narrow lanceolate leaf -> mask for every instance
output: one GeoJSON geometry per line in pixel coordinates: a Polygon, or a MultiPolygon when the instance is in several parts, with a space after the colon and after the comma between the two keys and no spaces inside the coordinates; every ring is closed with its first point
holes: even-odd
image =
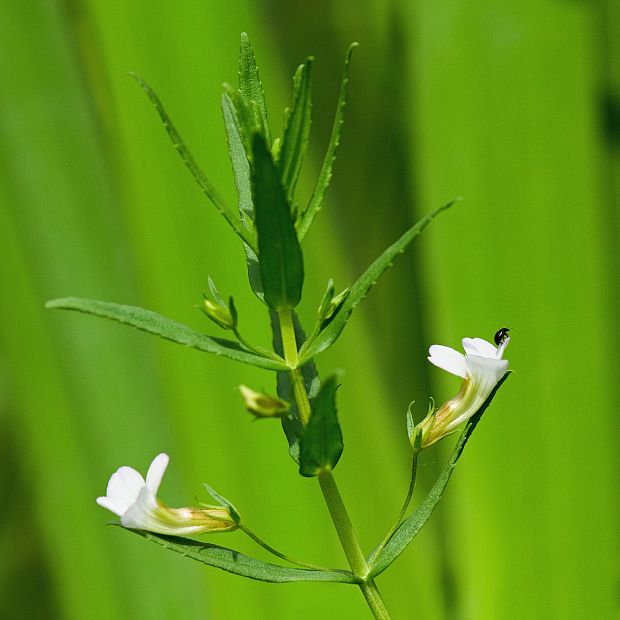
{"type": "MultiPolygon", "coordinates": [[[[232,164],[238,198],[239,209],[245,224],[251,228],[254,224],[254,211],[252,195],[251,172],[249,160],[252,156],[251,137],[256,131],[256,126],[240,93],[229,88],[222,98],[222,107],[228,139],[229,153],[232,164]]],[[[249,282],[252,290],[259,299],[264,302],[263,287],[257,253],[254,248],[244,243],[249,282]]]]}
{"type": "Polygon", "coordinates": [[[73,310],[102,317],[119,322],[183,345],[269,370],[283,370],[288,369],[286,365],[275,360],[265,358],[250,352],[243,350],[237,342],[218,338],[213,338],[196,331],[185,325],[143,308],[80,298],[69,297],[50,301],[46,303],[46,308],[73,310]]]}
{"type": "MultiPolygon", "coordinates": [[[[277,393],[279,398],[290,403],[290,416],[282,419],[282,426],[289,445],[289,453],[295,462],[299,464],[299,440],[304,430],[294,393],[290,372],[280,371],[277,374],[277,393]]],[[[312,409],[320,387],[320,381],[316,366],[312,360],[301,368],[302,377],[310,405],[312,409]]],[[[284,355],[279,319],[277,312],[270,312],[274,351],[283,358],[284,355]]],[[[292,313],[297,345],[302,346],[306,339],[304,331],[294,310],[292,313]]]]}
{"type": "Polygon", "coordinates": [[[308,581],[330,582],[350,584],[355,584],[359,582],[349,571],[322,571],[288,567],[262,561],[229,548],[181,537],[162,535],[140,530],[122,528],[139,535],[167,549],[174,551],[204,564],[221,569],[234,574],[256,580],[272,583],[282,583],[308,581]]]}
{"type": "Polygon", "coordinates": [[[323,199],[331,179],[338,146],[340,142],[341,131],[344,120],[344,110],[346,106],[346,102],[349,78],[349,68],[353,49],[359,44],[353,43],[349,48],[345,61],[337,106],[332,130],[329,143],[320,174],[308,206],[298,221],[297,228],[300,241],[304,238],[315,216],[321,208],[323,199]]]}
{"type": "Polygon", "coordinates": [[[343,439],[337,416],[336,400],[337,380],[333,375],[323,385],[315,401],[310,420],[303,433],[299,442],[299,449],[300,475],[308,477],[317,476],[320,472],[334,469],[338,462],[343,450],[343,439]]]}
{"type": "Polygon", "coordinates": [[[150,86],[138,75],[130,73],[147,95],[158,113],[174,146],[204,194],[208,197],[215,207],[224,217],[232,228],[247,244],[255,245],[250,232],[244,228],[239,217],[228,206],[222,197],[198,165],[164,108],[159,98],[150,86]]]}
{"type": "Polygon", "coordinates": [[[253,175],[255,222],[258,237],[259,259],[260,270],[265,302],[274,310],[295,307],[300,301],[304,275],[302,254],[292,218],[289,204],[279,178],[278,172],[264,138],[259,133],[253,136],[253,175]]]}
{"type": "Polygon", "coordinates": [[[338,312],[327,326],[311,341],[300,351],[300,364],[304,363],[333,344],[344,328],[354,308],[360,303],[384,272],[390,267],[397,256],[403,253],[408,246],[440,212],[452,206],[457,201],[455,200],[437,209],[420,220],[377,258],[354,284],[350,287],[348,295],[338,312]]]}
{"type": "Polygon", "coordinates": [[[512,372],[509,371],[503,376],[480,409],[467,423],[447,463],[435,484],[426,497],[413,514],[404,521],[374,561],[370,571],[370,577],[374,577],[384,571],[404,550],[415,537],[426,523],[440,500],[453,472],[457,462],[463,451],[467,442],[487,408],[491,403],[499,388],[512,372]]]}
{"type": "Polygon", "coordinates": [[[309,57],[305,63],[299,66],[294,76],[293,83],[293,91],[291,107],[286,114],[283,136],[278,163],[282,183],[286,191],[289,204],[292,204],[294,192],[308,144],[311,122],[311,71],[313,59],[309,57]]]}
{"type": "Polygon", "coordinates": [[[241,40],[239,66],[239,90],[245,102],[248,109],[254,112],[256,125],[263,128],[265,138],[268,145],[271,145],[271,138],[267,116],[267,111],[264,93],[260,79],[257,65],[253,49],[246,33],[241,33],[241,40]]]}
{"type": "Polygon", "coordinates": [[[240,214],[246,224],[252,226],[253,211],[250,167],[243,141],[243,135],[236,109],[229,94],[224,92],[221,102],[228,142],[229,151],[238,197],[238,203],[240,214]]]}

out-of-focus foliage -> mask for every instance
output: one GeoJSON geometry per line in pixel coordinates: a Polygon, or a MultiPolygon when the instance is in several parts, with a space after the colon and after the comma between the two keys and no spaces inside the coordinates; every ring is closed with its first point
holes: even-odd
{"type": "MultiPolygon", "coordinates": [[[[324,207],[306,238],[305,291],[309,303],[298,311],[309,329],[329,277],[340,291],[421,215],[460,194],[466,200],[434,222],[357,310],[345,335],[318,362],[324,377],[337,366],[346,369],[337,407],[347,449],[338,466],[339,482],[364,547],[369,551],[389,526],[406,490],[409,450],[403,415],[411,399],[422,417],[428,396],[449,398],[459,386],[427,366],[426,347],[435,342],[457,346],[460,336],[491,336],[501,325],[514,328],[507,356],[516,372],[480,425],[431,522],[378,584],[394,616],[425,618],[604,618],[619,608],[617,419],[619,220],[620,17],[617,3],[549,0],[515,3],[384,1],[291,3],[282,0],[163,3],[112,0],[23,1],[0,4],[0,284],[0,494],[0,605],[8,617],[108,618],[360,618],[367,612],[356,588],[317,584],[266,585],[243,580],[177,557],[105,523],[109,517],[94,504],[113,469],[124,463],[142,469],[158,451],[167,450],[177,466],[160,492],[170,505],[185,505],[204,481],[213,484],[235,503],[252,529],[285,552],[328,566],[345,565],[315,482],[300,478],[279,430],[269,422],[250,423],[235,389],[242,382],[273,392],[272,374],[172,345],[89,317],[43,311],[44,300],[70,294],[147,307],[197,329],[211,332],[212,325],[195,307],[212,274],[224,298],[234,294],[241,330],[267,347],[268,317],[249,289],[239,242],[184,169],[147,100],[126,72],[137,71],[155,88],[212,183],[233,204],[234,190],[220,108],[221,82],[235,83],[239,32],[251,33],[270,110],[280,110],[290,101],[289,75],[309,54],[313,54],[313,131],[297,195],[308,200],[329,139],[345,51],[352,40],[361,42],[352,64],[343,139],[324,207]]],[[[434,448],[420,462],[421,486],[431,486],[448,453],[434,448]]],[[[236,532],[213,541],[267,559],[236,532]]],[[[269,118],[277,135],[283,119],[269,118]]]]}

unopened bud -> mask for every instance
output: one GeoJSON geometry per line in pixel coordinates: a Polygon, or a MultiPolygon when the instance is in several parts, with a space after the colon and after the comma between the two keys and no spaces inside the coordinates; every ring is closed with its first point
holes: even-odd
{"type": "Polygon", "coordinates": [[[219,326],[226,330],[234,329],[237,324],[237,316],[232,297],[230,298],[228,306],[224,301],[218,292],[212,279],[209,277],[210,298],[203,292],[203,303],[201,309],[205,315],[219,326]]]}
{"type": "Polygon", "coordinates": [[[255,391],[244,385],[240,385],[239,389],[247,410],[258,418],[285,417],[290,409],[290,405],[284,401],[266,394],[255,391]]]}
{"type": "Polygon", "coordinates": [[[349,293],[349,287],[346,288],[336,296],[334,296],[334,287],[333,280],[329,279],[327,288],[320,305],[318,311],[319,320],[322,327],[328,324],[332,320],[343,304],[349,293]]]}

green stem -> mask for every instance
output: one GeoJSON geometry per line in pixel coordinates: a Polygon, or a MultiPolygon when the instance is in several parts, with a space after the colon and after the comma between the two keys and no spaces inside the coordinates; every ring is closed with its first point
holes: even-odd
{"type": "Polygon", "coordinates": [[[328,571],[334,571],[339,569],[330,569],[317,565],[295,559],[277,550],[269,545],[243,524],[239,524],[239,529],[247,535],[259,545],[265,549],[270,553],[286,561],[311,570],[328,571]]]}
{"type": "Polygon", "coordinates": [[[290,376],[301,422],[305,426],[308,424],[311,413],[311,409],[301,370],[298,366],[298,351],[291,309],[285,309],[278,311],[285,362],[290,368],[290,376]]]}
{"type": "Polygon", "coordinates": [[[382,598],[374,580],[372,580],[359,586],[373,614],[376,619],[387,620],[391,619],[389,612],[382,598]]]}
{"type": "Polygon", "coordinates": [[[336,529],[345,554],[353,572],[360,577],[365,577],[368,572],[368,569],[365,558],[358,541],[352,524],[333,475],[330,470],[319,473],[318,478],[321,489],[331,517],[336,529]]]}
{"type": "Polygon", "coordinates": [[[375,559],[389,541],[401,523],[411,501],[414,492],[417,474],[417,464],[419,451],[415,451],[412,460],[411,476],[408,491],[402,507],[397,517],[389,531],[381,542],[372,553],[367,562],[372,565],[375,559]]]}
{"type": "MultiPolygon", "coordinates": [[[[382,599],[374,580],[366,580],[369,568],[333,475],[331,471],[323,471],[318,476],[319,483],[333,523],[350,566],[354,574],[364,580],[359,586],[375,618],[381,620],[390,620],[390,615],[382,599]]],[[[285,360],[290,369],[290,376],[301,421],[305,426],[309,421],[311,413],[311,408],[302,375],[298,365],[299,360],[292,313],[291,309],[280,309],[278,314],[285,360]]]]}

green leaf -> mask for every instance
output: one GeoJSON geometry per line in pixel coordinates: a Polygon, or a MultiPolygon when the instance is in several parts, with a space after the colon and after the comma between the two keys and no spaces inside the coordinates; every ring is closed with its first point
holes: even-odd
{"type": "Polygon", "coordinates": [[[337,376],[331,376],[324,383],[315,401],[310,420],[301,437],[299,443],[300,475],[308,477],[313,477],[324,471],[333,470],[337,464],[343,451],[343,439],[337,416],[336,400],[337,376]]]}
{"type": "Polygon", "coordinates": [[[250,166],[244,144],[243,134],[235,106],[229,94],[223,93],[221,103],[228,140],[229,154],[233,170],[235,185],[237,190],[239,211],[246,224],[252,226],[253,216],[253,210],[250,166]]]}
{"type": "Polygon", "coordinates": [[[258,241],[260,270],[265,302],[274,310],[295,307],[300,301],[304,275],[302,253],[297,237],[289,205],[279,178],[279,174],[263,137],[256,133],[253,138],[253,176],[255,219],[258,241]]]}
{"type": "Polygon", "coordinates": [[[295,568],[265,562],[226,547],[181,537],[157,534],[141,530],[123,528],[168,549],[207,565],[212,566],[243,577],[271,583],[284,583],[310,581],[352,584],[360,583],[358,579],[348,571],[325,571],[295,568]]]}
{"type": "Polygon", "coordinates": [[[237,342],[217,338],[213,338],[196,331],[185,325],[143,308],[87,299],[70,297],[48,301],[45,305],[46,308],[54,308],[79,311],[117,321],[174,342],[203,351],[226,357],[233,360],[271,370],[282,370],[287,368],[286,364],[245,351],[237,342]]]}
{"type": "Polygon", "coordinates": [[[411,228],[377,258],[354,284],[350,287],[348,295],[340,309],[328,325],[300,351],[300,363],[303,364],[333,344],[342,332],[353,310],[363,299],[381,276],[392,264],[395,258],[405,250],[414,238],[418,236],[431,221],[441,212],[452,206],[458,200],[454,200],[440,207],[423,218],[411,228]]]}
{"type": "MultiPolygon", "coordinates": [[[[304,429],[299,413],[291,379],[290,372],[281,371],[277,373],[277,393],[279,398],[290,403],[290,416],[282,419],[282,426],[289,444],[289,453],[295,462],[299,464],[299,441],[304,429]]],[[[302,377],[311,408],[313,407],[320,388],[320,380],[315,364],[311,361],[301,368],[302,377]]],[[[282,357],[284,354],[279,319],[276,312],[270,312],[274,351],[282,357]]],[[[306,339],[304,331],[295,312],[292,312],[296,341],[300,347],[306,339]]]]}
{"type": "Polygon", "coordinates": [[[251,110],[255,118],[255,125],[262,128],[264,133],[264,137],[268,145],[271,145],[271,137],[268,123],[266,103],[264,94],[253,49],[246,33],[241,33],[241,40],[239,66],[239,91],[245,102],[248,109],[251,110]]]}
{"type": "Polygon", "coordinates": [[[246,263],[248,275],[248,279],[252,290],[257,297],[261,302],[265,303],[263,286],[262,282],[261,269],[257,255],[251,247],[244,243],[244,249],[246,257],[246,263]]]}
{"type": "MultiPolygon", "coordinates": [[[[253,226],[254,222],[254,211],[252,195],[251,170],[249,161],[252,156],[252,151],[250,139],[257,129],[253,116],[249,113],[246,105],[240,93],[227,86],[227,91],[222,97],[222,108],[228,137],[229,151],[238,195],[239,209],[246,224],[253,226]]],[[[264,297],[262,281],[257,253],[254,248],[244,244],[249,282],[252,290],[259,300],[264,303],[264,297]]]]}
{"type": "Polygon", "coordinates": [[[341,131],[344,120],[344,111],[346,104],[349,76],[349,68],[353,50],[358,44],[352,43],[347,53],[345,61],[337,106],[331,136],[321,170],[311,199],[305,211],[298,221],[297,228],[300,241],[304,238],[316,215],[321,208],[323,199],[331,180],[336,154],[340,141],[341,131]]]}
{"type": "Polygon", "coordinates": [[[223,216],[236,233],[247,243],[253,246],[254,241],[248,230],[243,227],[240,220],[236,215],[227,205],[222,197],[196,162],[165,110],[159,98],[150,86],[137,74],[129,73],[135,79],[144,91],[156,109],[163,123],[174,146],[199,186],[204,193],[223,216]]]}
{"type": "Polygon", "coordinates": [[[309,57],[303,64],[298,67],[293,79],[293,91],[291,109],[286,112],[284,127],[283,138],[279,153],[278,166],[282,183],[287,193],[287,200],[292,204],[294,192],[308,144],[311,122],[311,71],[313,59],[309,57]]]}
{"type": "Polygon", "coordinates": [[[490,404],[500,387],[512,372],[508,371],[500,380],[484,403],[471,419],[467,423],[446,465],[429,493],[413,514],[403,522],[376,558],[371,568],[369,577],[373,578],[385,570],[399,556],[427,522],[442,496],[453,472],[457,462],[463,451],[468,440],[475,429],[485,411],[490,404]]]}

